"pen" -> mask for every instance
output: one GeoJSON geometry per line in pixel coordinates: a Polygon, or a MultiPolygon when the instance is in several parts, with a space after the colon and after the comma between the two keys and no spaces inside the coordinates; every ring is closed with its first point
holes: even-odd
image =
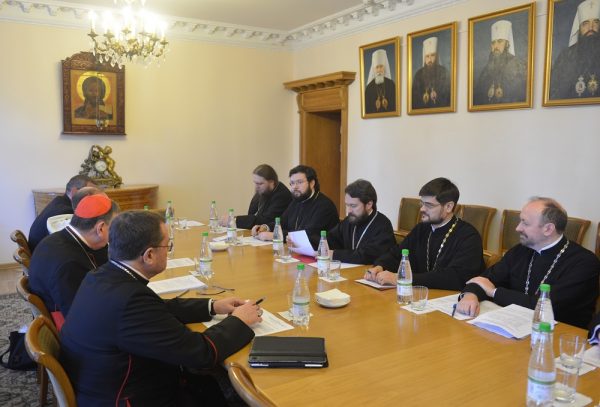
{"type": "Polygon", "coordinates": [[[452,317],[454,318],[457,306],[456,302],[454,305],[453,303],[453,310],[451,316],[452,317]]]}
{"type": "Polygon", "coordinates": [[[266,299],[266,297],[262,297],[256,301],[255,304],[256,305],[258,305],[266,299]]]}

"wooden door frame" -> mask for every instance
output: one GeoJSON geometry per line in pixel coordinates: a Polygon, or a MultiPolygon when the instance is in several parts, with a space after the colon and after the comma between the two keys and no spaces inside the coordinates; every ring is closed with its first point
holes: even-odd
{"type": "Polygon", "coordinates": [[[341,143],[340,150],[340,174],[339,209],[344,208],[344,192],[347,182],[348,123],[348,86],[355,80],[356,72],[341,71],[328,74],[284,83],[284,87],[297,93],[297,101],[300,117],[300,163],[305,162],[307,157],[306,134],[306,121],[309,113],[340,111],[340,139],[341,143]]]}

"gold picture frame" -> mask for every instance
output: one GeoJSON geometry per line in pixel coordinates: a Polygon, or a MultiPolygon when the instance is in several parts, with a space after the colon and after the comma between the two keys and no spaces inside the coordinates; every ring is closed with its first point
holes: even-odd
{"type": "Polygon", "coordinates": [[[457,22],[446,24],[414,32],[407,35],[407,74],[408,78],[407,87],[407,111],[409,115],[452,112],[456,112],[456,64],[457,22]]]}
{"type": "Polygon", "coordinates": [[[80,52],[69,57],[62,61],[63,101],[63,134],[84,135],[125,135],[125,90],[125,77],[124,68],[119,68],[106,63],[102,64],[98,63],[94,55],[89,52],[80,52]]]}
{"type": "Polygon", "coordinates": [[[533,53],[535,41],[535,2],[495,12],[469,19],[468,92],[468,111],[478,111],[531,108],[532,104],[533,69],[533,53]]]}
{"type": "Polygon", "coordinates": [[[359,49],[361,97],[361,115],[363,119],[396,116],[400,116],[400,68],[401,64],[400,45],[400,37],[395,37],[361,46],[359,49]],[[376,69],[379,65],[384,72],[377,74],[376,69]],[[377,82],[382,78],[381,83],[377,82]]]}
{"type": "MultiPolygon", "coordinates": [[[[544,75],[543,106],[556,106],[600,104],[600,52],[590,53],[588,48],[585,52],[580,52],[579,47],[586,47],[587,43],[582,44],[581,27],[587,21],[586,14],[584,0],[548,0],[546,52],[544,75]]],[[[598,17],[594,12],[594,18],[598,17]]],[[[596,39],[596,44],[600,44],[596,39]]]]}

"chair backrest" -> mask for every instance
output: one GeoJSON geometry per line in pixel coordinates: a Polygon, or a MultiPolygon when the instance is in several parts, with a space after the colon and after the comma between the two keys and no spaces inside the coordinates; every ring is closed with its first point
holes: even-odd
{"type": "Polygon", "coordinates": [[[500,246],[499,251],[502,256],[507,250],[508,250],[520,242],[518,232],[515,230],[518,225],[520,221],[520,211],[514,210],[505,209],[502,214],[502,217],[500,231],[500,240],[499,238],[500,246]]]}
{"type": "Polygon", "coordinates": [[[416,198],[409,198],[405,197],[401,198],[399,210],[398,221],[398,232],[405,232],[405,235],[413,229],[419,221],[420,215],[420,199],[416,198]]]}
{"type": "Polygon", "coordinates": [[[30,325],[25,337],[25,344],[28,353],[33,360],[44,367],[49,376],[57,402],[59,407],[76,407],[76,402],[75,394],[71,383],[64,369],[58,360],[60,352],[60,342],[57,331],[51,320],[43,316],[38,316],[30,325]]]}
{"type": "Polygon", "coordinates": [[[33,314],[34,318],[42,315],[52,321],[51,315],[44,303],[42,299],[37,295],[30,292],[28,284],[28,276],[22,276],[17,283],[16,290],[20,297],[27,301],[33,314]]]}
{"type": "Polygon", "coordinates": [[[21,249],[22,247],[24,251],[30,258],[32,252],[28,243],[28,241],[26,237],[22,231],[17,229],[13,231],[10,235],[11,240],[17,244],[21,249]]]}
{"type": "Polygon", "coordinates": [[[564,234],[568,239],[573,241],[581,245],[585,234],[591,223],[589,220],[582,219],[573,217],[568,217],[567,223],[564,234]]]}
{"type": "Polygon", "coordinates": [[[30,257],[23,248],[19,247],[13,253],[13,259],[18,263],[28,270],[30,266],[30,262],[31,258],[30,257]]]}
{"type": "Polygon", "coordinates": [[[492,266],[496,263],[502,258],[499,254],[491,252],[487,250],[483,250],[483,257],[485,264],[486,269],[490,268],[492,266]]]}
{"type": "Polygon", "coordinates": [[[491,221],[497,210],[496,208],[478,205],[468,205],[462,204],[457,212],[457,216],[469,223],[477,229],[482,239],[483,248],[487,249],[488,238],[491,221]]]}
{"type": "Polygon", "coordinates": [[[255,385],[247,371],[243,366],[234,362],[232,362],[227,365],[229,378],[234,388],[240,397],[251,407],[274,407],[277,405],[270,399],[258,388],[255,385]]]}

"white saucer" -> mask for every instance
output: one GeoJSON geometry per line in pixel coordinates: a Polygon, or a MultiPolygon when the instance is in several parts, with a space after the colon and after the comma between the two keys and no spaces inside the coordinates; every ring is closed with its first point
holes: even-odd
{"type": "Polygon", "coordinates": [[[321,306],[325,308],[332,308],[332,309],[345,307],[347,305],[350,303],[350,299],[348,297],[348,301],[346,302],[335,304],[327,304],[320,302],[317,298],[315,301],[321,306]]]}
{"type": "Polygon", "coordinates": [[[209,242],[209,245],[212,251],[223,251],[228,249],[230,245],[224,242],[209,242]]]}

